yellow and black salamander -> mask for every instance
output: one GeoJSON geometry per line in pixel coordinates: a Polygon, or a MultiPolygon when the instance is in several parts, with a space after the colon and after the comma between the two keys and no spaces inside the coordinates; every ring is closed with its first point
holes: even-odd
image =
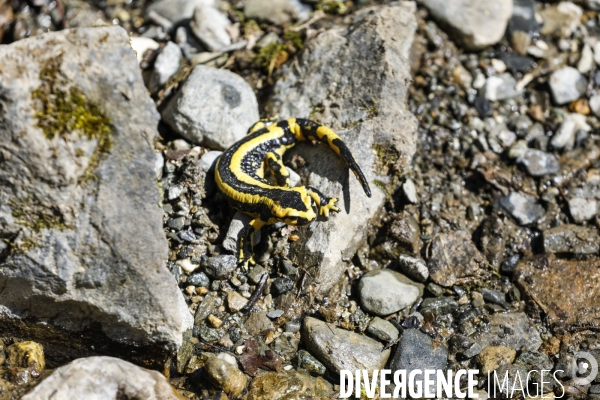
{"type": "Polygon", "coordinates": [[[368,197],[371,197],[370,187],[365,177],[348,148],[334,131],[327,127],[310,120],[293,118],[276,122],[272,119],[259,121],[249,129],[248,135],[230,147],[220,156],[215,169],[215,177],[217,185],[227,198],[232,207],[252,217],[249,226],[242,231],[238,240],[238,260],[245,270],[254,263],[253,254],[254,233],[264,225],[282,222],[291,225],[306,225],[317,218],[317,211],[324,216],[328,216],[330,211],[338,212],[337,198],[328,198],[311,186],[289,187],[289,174],[281,159],[286,150],[292,147],[299,141],[314,140],[325,143],[342,158],[358,179],[368,197]],[[265,178],[265,168],[272,173],[279,186],[272,186],[265,178]]]}

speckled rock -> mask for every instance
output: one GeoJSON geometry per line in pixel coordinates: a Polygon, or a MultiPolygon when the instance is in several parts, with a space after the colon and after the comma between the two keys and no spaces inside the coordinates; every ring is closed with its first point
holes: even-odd
{"type": "Polygon", "coordinates": [[[388,315],[401,310],[412,305],[423,293],[423,285],[417,283],[412,281],[403,275],[397,272],[385,269],[371,271],[364,275],[361,279],[358,287],[361,304],[366,311],[382,316],[388,315]]]}
{"type": "Polygon", "coordinates": [[[553,255],[549,255],[519,262],[515,274],[515,278],[522,292],[526,295],[535,296],[536,302],[547,316],[551,324],[586,326],[600,326],[600,305],[598,301],[600,294],[600,287],[598,283],[600,279],[600,260],[595,257],[588,261],[566,260],[559,259],[553,255]]]}
{"type": "Polygon", "coordinates": [[[162,113],[163,120],[182,136],[193,143],[202,144],[214,149],[221,150],[226,148],[244,136],[252,125],[259,120],[258,105],[254,92],[242,77],[232,72],[201,65],[197,65],[175,96],[171,99],[162,113]]]}
{"type": "Polygon", "coordinates": [[[286,398],[295,399],[304,399],[329,400],[333,392],[333,386],[321,377],[312,377],[307,371],[293,371],[283,372],[268,372],[262,373],[252,380],[248,391],[247,400],[261,400],[282,399],[286,398]]]}
{"type": "Polygon", "coordinates": [[[491,345],[508,347],[515,350],[521,350],[522,346],[528,350],[533,351],[538,349],[542,343],[538,330],[529,320],[526,314],[521,312],[512,313],[491,314],[486,331],[476,333],[470,337],[472,340],[477,342],[484,348],[491,345]],[[506,330],[507,326],[511,330],[506,330]]]}
{"type": "Polygon", "coordinates": [[[566,66],[552,73],[549,80],[552,96],[556,104],[561,105],[578,99],[585,93],[587,85],[587,79],[576,69],[572,67],[566,66]]]}
{"type": "Polygon", "coordinates": [[[489,346],[484,348],[478,356],[478,359],[482,372],[487,375],[488,373],[493,371],[502,365],[509,364],[513,362],[516,356],[516,351],[510,348],[502,346],[489,346]]]}
{"type": "Polygon", "coordinates": [[[544,250],[548,253],[594,254],[597,254],[600,249],[600,238],[598,234],[598,230],[594,227],[588,227],[571,224],[565,224],[544,230],[543,235],[543,240],[544,250]]]}
{"type": "Polygon", "coordinates": [[[574,197],[568,201],[570,214],[575,222],[579,224],[595,217],[597,213],[598,208],[597,199],[589,199],[574,197]]]}
{"type": "Polygon", "coordinates": [[[308,316],[303,322],[302,338],[309,351],[321,361],[331,371],[338,372],[343,369],[355,370],[362,369],[370,370],[384,368],[390,354],[390,349],[383,350],[383,344],[366,336],[342,329],[308,316]]]}
{"type": "Polygon", "coordinates": [[[278,113],[283,118],[312,116],[338,132],[350,149],[371,185],[373,196],[369,199],[338,157],[332,157],[332,151],[325,146],[303,143],[292,150],[304,158],[309,168],[307,183],[322,191],[325,195],[337,197],[341,212],[324,221],[300,228],[298,232],[300,239],[292,244],[290,258],[300,266],[306,268],[319,283],[319,290],[324,294],[336,283],[346,268],[343,259],[352,257],[365,237],[367,224],[384,203],[386,194],[373,183],[377,180],[385,182],[391,163],[400,168],[408,164],[415,150],[416,119],[407,109],[405,101],[411,76],[408,59],[416,24],[414,2],[401,2],[388,5],[363,9],[354,15],[348,28],[341,31],[328,30],[307,41],[306,47],[297,60],[282,67],[280,77],[275,85],[268,114],[278,113]],[[316,103],[320,112],[314,112],[316,103]],[[368,98],[368,107],[363,103],[368,98]]]}
{"type": "Polygon", "coordinates": [[[448,287],[473,281],[486,279],[491,273],[486,267],[487,261],[478,250],[468,233],[463,231],[453,231],[446,234],[439,234],[434,237],[431,244],[428,266],[431,279],[437,284],[448,287]]]}
{"type": "Polygon", "coordinates": [[[420,3],[427,7],[434,19],[440,23],[453,37],[460,44],[468,50],[479,50],[496,43],[503,37],[512,12],[512,0],[503,0],[499,1],[489,0],[480,1],[474,0],[458,0],[454,1],[432,0],[419,0],[420,3]]]}
{"type": "Polygon", "coordinates": [[[534,177],[537,177],[549,174],[559,173],[560,167],[558,160],[554,154],[541,151],[537,149],[526,149],[523,153],[517,160],[520,164],[524,166],[529,174],[534,177]]]}
{"type": "Polygon", "coordinates": [[[143,83],[141,73],[126,31],[118,26],[66,30],[46,34],[0,47],[0,92],[4,93],[0,109],[0,180],[5,183],[0,186],[0,237],[11,238],[10,252],[0,251],[0,280],[4,289],[0,298],[0,330],[20,337],[15,319],[23,318],[23,328],[46,348],[61,354],[72,354],[75,346],[85,355],[92,351],[140,359],[170,352],[181,346],[183,333],[192,327],[192,318],[174,279],[166,267],[168,253],[156,181],[154,141],[157,137],[158,112],[143,83]],[[114,345],[77,333],[93,327],[100,334],[125,346],[117,350],[114,345]],[[43,326],[26,321],[44,320],[43,326]]]}
{"type": "Polygon", "coordinates": [[[183,397],[178,394],[161,373],[145,369],[125,361],[115,358],[102,356],[79,359],[57,369],[30,392],[24,396],[22,400],[70,400],[76,398],[90,400],[113,400],[117,398],[158,400],[183,400],[183,397]]]}

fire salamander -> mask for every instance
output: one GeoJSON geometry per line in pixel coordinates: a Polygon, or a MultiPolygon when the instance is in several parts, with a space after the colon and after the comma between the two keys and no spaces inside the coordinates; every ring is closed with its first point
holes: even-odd
{"type": "Polygon", "coordinates": [[[263,225],[281,222],[291,225],[306,225],[317,218],[317,210],[320,215],[328,217],[330,212],[340,212],[336,204],[338,198],[328,198],[311,186],[289,187],[289,174],[282,160],[283,153],[300,141],[313,140],[325,143],[342,158],[361,184],[367,196],[371,197],[370,187],[363,173],[348,148],[337,134],[329,128],[310,120],[293,118],[277,122],[273,119],[260,120],[248,130],[248,135],[230,147],[220,156],[215,169],[215,177],[217,185],[227,198],[232,207],[252,217],[248,226],[242,230],[238,240],[238,261],[246,271],[254,263],[253,252],[254,235],[263,225]],[[265,169],[271,172],[279,186],[273,186],[265,178],[265,169]]]}

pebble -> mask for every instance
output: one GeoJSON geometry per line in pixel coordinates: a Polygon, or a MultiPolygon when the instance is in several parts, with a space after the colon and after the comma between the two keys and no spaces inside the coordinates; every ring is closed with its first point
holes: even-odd
{"type": "Polygon", "coordinates": [[[228,32],[231,23],[228,18],[217,9],[209,5],[203,5],[196,8],[192,19],[190,25],[192,32],[208,51],[217,51],[231,44],[231,38],[228,32]]]}
{"type": "Polygon", "coordinates": [[[478,355],[481,353],[482,349],[479,343],[473,343],[466,349],[460,352],[459,354],[462,359],[469,359],[478,355]]]}
{"type": "Polygon", "coordinates": [[[212,327],[218,329],[223,323],[223,321],[217,317],[211,314],[207,318],[208,322],[210,323],[212,327]]]}
{"type": "Polygon", "coordinates": [[[294,281],[287,277],[279,277],[274,280],[272,284],[271,289],[274,293],[274,294],[279,295],[289,292],[293,287],[294,283],[294,281]]]}
{"type": "Polygon", "coordinates": [[[217,255],[204,260],[200,263],[204,271],[209,277],[217,279],[227,279],[237,268],[237,260],[235,256],[231,255],[217,255]]]}
{"type": "Polygon", "coordinates": [[[516,81],[510,73],[504,73],[497,76],[491,76],[487,78],[483,91],[486,99],[492,101],[497,101],[509,99],[518,96],[522,91],[516,89],[516,81]]]}
{"type": "Polygon", "coordinates": [[[301,323],[298,321],[289,321],[285,323],[284,327],[286,332],[295,333],[299,332],[301,328],[301,323]]]}
{"type": "Polygon", "coordinates": [[[589,72],[592,68],[594,64],[594,55],[591,47],[587,44],[585,44],[581,52],[581,56],[577,65],[577,68],[580,73],[585,74],[589,72]]]}
{"type": "Polygon", "coordinates": [[[301,350],[297,352],[298,366],[299,368],[303,368],[314,374],[319,375],[325,375],[326,371],[326,367],[308,352],[304,350],[301,350]]]}
{"type": "MultiPolygon", "coordinates": [[[[178,260],[176,261],[176,265],[180,266],[185,272],[189,274],[196,270],[199,266],[198,264],[194,264],[189,258],[185,258],[185,259],[178,260]]],[[[193,284],[189,282],[188,280],[188,283],[193,284]]]]}
{"type": "Polygon", "coordinates": [[[559,38],[569,38],[579,26],[581,17],[583,13],[582,9],[580,7],[569,1],[562,1],[556,5],[542,9],[539,13],[544,21],[541,31],[541,35],[552,35],[559,38]]]}
{"type": "Polygon", "coordinates": [[[265,20],[277,25],[282,25],[293,19],[303,20],[307,19],[310,11],[308,7],[295,0],[271,0],[267,1],[261,0],[246,0],[244,3],[244,13],[247,18],[254,19],[265,20]]]}
{"type": "Polygon", "coordinates": [[[429,271],[426,264],[424,260],[403,254],[397,258],[399,268],[401,272],[410,278],[418,282],[424,283],[428,279],[429,275],[429,271]]]}
{"type": "Polygon", "coordinates": [[[453,298],[441,296],[442,297],[428,298],[424,299],[419,309],[420,313],[424,315],[424,314],[431,313],[436,316],[455,312],[458,308],[458,304],[453,298]]]}
{"type": "Polygon", "coordinates": [[[465,49],[474,51],[479,50],[499,42],[504,35],[512,10],[512,0],[466,0],[458,2],[439,0],[420,0],[419,2],[427,8],[434,19],[438,21],[440,25],[449,27],[448,31],[465,49]]]}
{"type": "Polygon", "coordinates": [[[536,18],[536,12],[535,8],[536,4],[533,0],[514,0],[511,18],[508,25],[508,32],[511,34],[518,31],[531,35],[538,35],[541,25],[536,18]]]}
{"type": "Polygon", "coordinates": [[[543,231],[543,240],[544,250],[548,253],[592,254],[597,254],[600,249],[600,239],[596,228],[570,224],[566,224],[550,228],[543,231]]]}
{"type": "Polygon", "coordinates": [[[246,387],[247,381],[246,375],[239,370],[237,366],[233,365],[228,361],[215,356],[210,356],[204,366],[204,370],[208,379],[213,385],[219,389],[221,389],[230,396],[237,397],[241,394],[246,387]]]}
{"type": "MultiPolygon", "coordinates": [[[[238,211],[235,213],[233,218],[229,226],[225,239],[223,240],[222,247],[227,250],[233,253],[237,254],[237,247],[238,237],[242,229],[247,226],[252,219],[253,218],[238,211]]],[[[260,242],[261,238],[261,232],[260,230],[255,233],[254,238],[254,244],[255,246],[260,242]]]]}
{"type": "Polygon", "coordinates": [[[192,18],[195,8],[214,3],[213,0],[159,0],[150,4],[146,11],[153,11],[175,24],[183,20],[192,18]]]}
{"type": "Polygon", "coordinates": [[[591,96],[589,100],[589,106],[592,112],[596,117],[600,117],[600,94],[596,94],[596,95],[591,96]]]}
{"type": "Polygon", "coordinates": [[[422,294],[423,286],[412,281],[403,275],[394,271],[384,269],[369,272],[362,277],[358,285],[359,295],[362,307],[367,311],[377,315],[383,316],[388,315],[401,310],[412,305],[422,294]]]}
{"type": "Polygon", "coordinates": [[[183,241],[187,242],[191,242],[195,240],[196,238],[195,234],[194,233],[190,231],[185,230],[183,231],[178,232],[177,236],[183,241]]]}
{"type": "Polygon", "coordinates": [[[506,297],[504,293],[500,291],[486,288],[482,288],[481,293],[485,301],[490,303],[499,305],[508,310],[509,306],[506,301],[506,297]]]}
{"type": "Polygon", "coordinates": [[[573,219],[576,223],[582,223],[591,219],[595,217],[597,213],[598,208],[597,199],[587,199],[575,197],[568,201],[569,209],[571,215],[573,219]]]}
{"type": "Polygon", "coordinates": [[[149,38],[143,37],[132,36],[130,39],[130,44],[136,55],[139,64],[143,61],[145,53],[150,50],[156,50],[160,47],[159,43],[154,40],[149,38]]]}
{"type": "Polygon", "coordinates": [[[484,349],[491,345],[501,345],[515,350],[519,350],[523,347],[528,350],[533,351],[537,350],[542,344],[542,340],[537,329],[529,320],[526,314],[522,312],[511,313],[497,313],[489,316],[489,322],[485,331],[478,332],[472,335],[471,339],[479,343],[484,349]]]}
{"type": "MultiPolygon", "coordinates": [[[[438,342],[434,343],[432,339],[426,334],[416,329],[408,329],[403,333],[392,358],[389,364],[389,368],[393,371],[402,370],[406,370],[407,377],[413,370],[446,370],[447,365],[448,351],[447,346],[443,343],[438,342]]],[[[437,387],[436,375],[433,375],[433,388],[437,387]]]]}
{"type": "Polygon", "coordinates": [[[516,192],[512,192],[508,195],[503,197],[499,200],[499,204],[522,226],[524,226],[532,224],[539,220],[545,213],[544,208],[533,197],[516,192]]]}
{"type": "Polygon", "coordinates": [[[554,154],[535,149],[528,149],[524,150],[522,155],[517,160],[517,162],[524,166],[529,174],[534,177],[538,177],[550,174],[554,174],[559,173],[560,167],[558,160],[554,154]]]}
{"type": "Polygon", "coordinates": [[[418,204],[418,200],[417,191],[414,182],[410,179],[406,179],[406,180],[402,185],[402,189],[405,196],[408,201],[413,204],[418,204]]]}
{"type": "Polygon", "coordinates": [[[364,369],[369,370],[385,368],[384,367],[390,355],[390,349],[383,350],[383,344],[366,336],[343,329],[308,316],[304,321],[303,328],[303,339],[307,349],[329,369],[334,372],[338,372],[343,369],[356,371],[364,369]]]}
{"type": "Polygon", "coordinates": [[[478,357],[480,368],[483,373],[487,375],[489,373],[494,371],[503,365],[510,364],[515,360],[516,352],[514,349],[502,346],[488,346],[482,350],[478,357]]]}
{"type": "Polygon", "coordinates": [[[391,323],[379,317],[375,317],[369,324],[366,330],[368,334],[377,339],[385,343],[388,343],[395,340],[399,337],[399,333],[397,328],[391,323]]]}
{"type": "Polygon", "coordinates": [[[168,200],[174,200],[178,198],[187,191],[186,187],[182,185],[174,185],[170,187],[169,186],[168,193],[168,197],[167,195],[168,200]]]}
{"type": "Polygon", "coordinates": [[[591,128],[587,123],[584,115],[573,113],[566,115],[564,120],[550,142],[553,147],[557,149],[561,149],[572,150],[575,143],[576,133],[580,130],[586,132],[590,132],[591,128]]]}
{"type": "Polygon", "coordinates": [[[221,151],[210,151],[205,153],[200,157],[199,161],[199,165],[202,167],[203,171],[208,172],[214,167],[216,161],[222,153],[221,151]]]}
{"type": "Polygon", "coordinates": [[[442,286],[449,287],[457,285],[485,279],[490,276],[490,272],[487,266],[488,262],[485,258],[479,251],[471,239],[471,235],[465,231],[449,231],[451,232],[438,234],[433,237],[430,248],[430,257],[428,261],[428,267],[431,279],[437,284],[442,286]]]}
{"type": "Polygon", "coordinates": [[[584,95],[587,87],[587,79],[576,69],[570,66],[566,66],[552,73],[549,80],[550,88],[554,102],[559,105],[569,103],[579,98],[584,95]]]}
{"type": "Polygon", "coordinates": [[[244,326],[248,333],[253,336],[256,335],[266,334],[274,330],[273,324],[267,316],[267,312],[251,312],[247,320],[245,321],[244,326]]]}
{"type": "Polygon", "coordinates": [[[227,295],[227,304],[230,311],[235,313],[236,312],[240,311],[241,309],[245,307],[248,302],[248,300],[235,291],[230,291],[227,295]]]}
{"type": "Polygon", "coordinates": [[[267,313],[267,317],[271,319],[276,319],[282,316],[285,312],[282,310],[274,310],[267,313]]]}
{"type": "MultiPolygon", "coordinates": [[[[44,349],[42,345],[33,341],[24,341],[20,342],[16,342],[5,348],[6,354],[6,362],[8,367],[13,368],[29,368],[40,373],[45,369],[46,362],[45,360],[44,349]]],[[[4,353],[4,349],[2,349],[2,353],[4,353]]],[[[2,354],[3,358],[4,360],[4,354],[2,354]]]]}
{"type": "Polygon", "coordinates": [[[181,48],[173,42],[169,41],[156,58],[153,70],[149,80],[148,87],[151,93],[157,93],[179,70],[182,58],[181,48]]]}
{"type": "Polygon", "coordinates": [[[210,281],[206,274],[202,272],[198,272],[193,274],[188,277],[187,282],[188,284],[193,285],[197,287],[207,287],[210,283],[210,281]]]}
{"type": "Polygon", "coordinates": [[[190,75],[180,89],[169,102],[162,113],[163,120],[173,129],[182,136],[193,143],[207,146],[212,149],[221,150],[226,148],[246,135],[248,128],[259,120],[258,103],[253,90],[241,76],[227,70],[214,68],[202,65],[196,65],[190,75]]]}

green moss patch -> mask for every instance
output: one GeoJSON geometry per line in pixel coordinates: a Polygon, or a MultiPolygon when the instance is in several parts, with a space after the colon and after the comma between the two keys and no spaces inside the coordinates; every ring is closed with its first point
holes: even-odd
{"type": "Polygon", "coordinates": [[[113,146],[112,136],[114,128],[109,119],[102,111],[99,106],[88,100],[82,90],[75,86],[69,86],[69,81],[60,73],[61,57],[56,57],[46,61],[40,71],[39,77],[41,81],[41,85],[31,93],[36,112],[37,126],[42,129],[46,138],[50,141],[56,137],[63,137],[66,141],[71,133],[88,140],[97,139],[97,145],[90,159],[86,170],[80,179],[80,183],[96,177],[93,172],[113,146]]]}

